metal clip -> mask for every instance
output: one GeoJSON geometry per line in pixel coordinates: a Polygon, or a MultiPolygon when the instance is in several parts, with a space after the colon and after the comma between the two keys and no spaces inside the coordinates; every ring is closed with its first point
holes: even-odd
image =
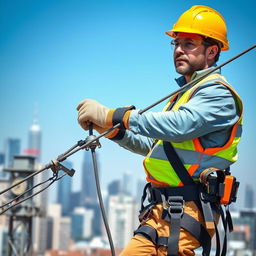
{"type": "Polygon", "coordinates": [[[90,135],[86,138],[85,143],[85,144],[89,143],[89,145],[84,148],[88,151],[89,149],[99,147],[100,149],[101,145],[98,139],[96,141],[95,138],[98,138],[94,135],[90,135]]]}
{"type": "Polygon", "coordinates": [[[144,207],[148,209],[145,209],[140,213],[138,217],[141,224],[142,223],[143,223],[147,221],[151,215],[152,212],[155,205],[154,204],[150,205],[148,207],[144,207]]]}

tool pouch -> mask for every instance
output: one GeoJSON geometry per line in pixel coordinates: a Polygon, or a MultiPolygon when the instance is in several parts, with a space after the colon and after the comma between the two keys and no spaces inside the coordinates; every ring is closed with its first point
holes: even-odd
{"type": "Polygon", "coordinates": [[[200,181],[203,185],[204,191],[208,201],[213,202],[218,202],[223,205],[228,205],[231,203],[236,201],[237,197],[238,188],[240,183],[238,181],[237,182],[235,177],[231,175],[226,173],[225,170],[221,170],[216,168],[209,168],[205,170],[200,174],[200,181]],[[213,174],[217,174],[214,177],[213,174]]]}
{"type": "Polygon", "coordinates": [[[220,199],[220,204],[228,205],[229,204],[236,201],[237,197],[237,194],[239,186],[240,183],[238,182],[234,176],[229,175],[225,175],[225,178],[223,183],[224,185],[224,189],[223,194],[220,199]]]}

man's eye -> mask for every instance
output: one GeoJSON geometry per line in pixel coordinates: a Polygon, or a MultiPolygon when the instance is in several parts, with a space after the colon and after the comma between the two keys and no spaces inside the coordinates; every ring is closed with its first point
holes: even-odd
{"type": "Polygon", "coordinates": [[[186,47],[184,48],[188,48],[188,49],[196,47],[195,46],[195,44],[191,42],[186,42],[184,46],[186,47]]]}

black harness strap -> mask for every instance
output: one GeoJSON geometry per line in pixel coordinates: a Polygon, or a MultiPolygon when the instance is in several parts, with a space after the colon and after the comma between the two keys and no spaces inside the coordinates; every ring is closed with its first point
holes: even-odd
{"type": "MultiPolygon", "coordinates": [[[[172,209],[172,204],[177,204],[174,200],[173,202],[173,197],[171,196],[169,197],[168,198],[168,202],[170,206],[168,209],[168,214],[170,217],[170,235],[168,239],[168,256],[174,256],[178,255],[179,243],[179,237],[180,231],[181,219],[183,216],[183,209],[184,205],[182,205],[182,211],[180,211],[181,207],[176,213],[176,211],[172,209]]],[[[191,185],[195,185],[195,183],[184,166],[175,150],[170,142],[163,141],[163,147],[168,160],[178,176],[185,187],[191,185]]],[[[181,197],[182,199],[183,201],[183,197],[181,197]]]]}
{"type": "Polygon", "coordinates": [[[183,214],[184,201],[182,196],[178,197],[179,196],[170,196],[167,201],[169,205],[168,212],[169,217],[170,215],[170,233],[168,239],[168,249],[167,247],[168,256],[176,256],[178,255],[179,243],[179,238],[181,222],[181,218],[183,214]]]}
{"type": "Polygon", "coordinates": [[[192,217],[189,215],[185,213],[184,214],[181,220],[181,227],[188,231],[190,233],[201,243],[203,250],[203,256],[208,255],[210,255],[211,243],[211,238],[209,234],[203,225],[202,225],[192,217]]]}
{"type": "Polygon", "coordinates": [[[200,189],[201,184],[195,184],[186,186],[178,187],[160,187],[154,188],[156,187],[150,187],[150,195],[149,202],[154,201],[158,203],[162,203],[163,201],[162,195],[166,196],[165,197],[165,200],[168,200],[168,197],[171,196],[182,196],[184,201],[199,201],[200,189]]]}
{"type": "Polygon", "coordinates": [[[148,225],[140,225],[138,229],[134,231],[134,235],[140,235],[146,238],[152,242],[156,245],[157,245],[158,237],[157,231],[155,229],[148,225]]]}
{"type": "Polygon", "coordinates": [[[163,147],[166,155],[171,165],[180,179],[182,181],[183,185],[191,185],[195,183],[184,166],[176,152],[171,143],[166,141],[163,141],[163,147]]]}

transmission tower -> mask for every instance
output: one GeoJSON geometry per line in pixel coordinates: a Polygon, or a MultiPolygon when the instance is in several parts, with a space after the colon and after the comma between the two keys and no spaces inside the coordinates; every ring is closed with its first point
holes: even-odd
{"type": "MultiPolygon", "coordinates": [[[[32,256],[33,251],[32,244],[32,219],[39,214],[39,209],[35,207],[32,199],[32,197],[21,204],[7,211],[5,214],[9,216],[8,237],[8,256],[32,256]]],[[[3,170],[10,173],[10,181],[12,186],[34,172],[35,157],[31,156],[24,156],[20,155],[18,156],[14,156],[13,167],[3,170]]],[[[29,191],[25,194],[23,193],[33,187],[33,179],[30,179],[16,186],[11,189],[8,195],[8,201],[13,199],[19,196],[19,198],[13,202],[16,203],[21,200],[28,196],[32,195],[32,191],[29,191]]]]}

